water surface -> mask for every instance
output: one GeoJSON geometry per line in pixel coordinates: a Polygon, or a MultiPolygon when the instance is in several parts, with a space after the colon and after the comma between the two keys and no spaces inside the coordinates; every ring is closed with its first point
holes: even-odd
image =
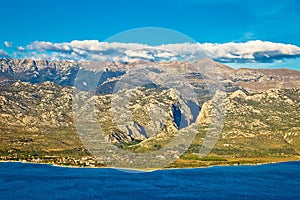
{"type": "Polygon", "coordinates": [[[211,167],[207,168],[193,169],[162,170],[144,173],[128,173],[114,169],[86,168],[69,168],[46,165],[23,163],[11,163],[0,163],[0,200],[11,199],[300,199],[300,162],[292,162],[252,166],[211,167]]]}

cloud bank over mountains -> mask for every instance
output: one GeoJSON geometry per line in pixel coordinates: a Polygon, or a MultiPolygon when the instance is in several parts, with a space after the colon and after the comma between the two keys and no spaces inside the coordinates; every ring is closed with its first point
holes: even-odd
{"type": "Polygon", "coordinates": [[[243,43],[235,43],[233,42],[220,44],[206,43],[198,43],[166,44],[158,46],[153,46],[135,43],[101,42],[97,40],[76,40],[69,42],[56,43],[41,41],[36,41],[26,46],[22,47],[23,46],[14,47],[12,42],[5,42],[5,46],[13,51],[10,54],[5,51],[0,49],[0,57],[25,58],[55,60],[62,60],[83,61],[87,60],[102,61],[119,61],[128,62],[142,59],[154,61],[171,60],[194,60],[206,57],[225,63],[268,63],[277,62],[289,58],[295,58],[300,57],[300,47],[293,45],[256,40],[243,43]]]}

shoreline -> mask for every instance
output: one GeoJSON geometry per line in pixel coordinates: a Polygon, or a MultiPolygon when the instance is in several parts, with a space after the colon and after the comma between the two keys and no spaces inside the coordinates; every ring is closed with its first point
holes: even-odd
{"type": "Polygon", "coordinates": [[[51,163],[35,162],[25,161],[5,160],[0,160],[0,163],[16,163],[31,164],[44,165],[48,165],[54,167],[70,168],[83,169],[113,169],[123,171],[134,171],[135,173],[139,172],[143,173],[157,171],[171,170],[190,169],[199,169],[215,167],[229,167],[250,166],[257,166],[262,165],[275,164],[293,162],[299,162],[300,158],[291,159],[293,158],[289,159],[284,159],[276,161],[269,161],[253,163],[229,164],[231,163],[225,164],[215,164],[203,166],[187,167],[180,167],[160,168],[130,168],[110,167],[106,166],[100,167],[82,166],[68,165],[60,165],[51,163]]]}

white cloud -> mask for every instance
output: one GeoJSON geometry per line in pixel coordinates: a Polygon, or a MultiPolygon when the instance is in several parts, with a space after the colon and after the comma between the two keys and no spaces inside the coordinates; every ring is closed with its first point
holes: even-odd
{"type": "Polygon", "coordinates": [[[71,51],[71,47],[70,47],[69,43],[54,43],[42,41],[36,41],[32,43],[31,44],[26,46],[26,49],[30,50],[45,51],[54,51],[67,52],[71,51]]]}
{"type": "Polygon", "coordinates": [[[156,46],[152,46],[134,43],[100,42],[97,40],[75,40],[70,42],[54,43],[43,41],[36,41],[28,45],[24,48],[20,47],[19,50],[23,50],[24,57],[29,56],[38,59],[60,60],[64,59],[78,61],[90,60],[103,61],[130,61],[138,59],[136,58],[145,59],[157,60],[156,58],[163,60],[174,59],[176,56],[178,59],[195,60],[205,57],[209,57],[218,61],[225,62],[236,62],[240,63],[249,62],[272,62],[287,58],[300,56],[300,48],[294,45],[262,41],[258,40],[241,43],[233,43],[235,42],[221,44],[205,43],[198,43],[192,44],[188,43],[176,44],[171,44],[156,46]]]}
{"type": "Polygon", "coordinates": [[[19,46],[15,48],[19,51],[24,51],[26,49],[24,48],[25,47],[19,46]]]}
{"type": "Polygon", "coordinates": [[[97,40],[75,40],[68,43],[65,42],[61,43],[54,43],[42,41],[36,41],[32,43],[26,47],[28,50],[33,50],[48,51],[46,50],[55,51],[62,51],[62,52],[66,51],[70,51],[74,49],[78,49],[86,51],[105,51],[111,49],[134,49],[146,47],[148,46],[140,44],[132,43],[116,43],[100,42],[97,40]]]}
{"type": "Polygon", "coordinates": [[[13,47],[12,46],[12,42],[4,41],[4,45],[9,48],[13,47]]]}
{"type": "Polygon", "coordinates": [[[251,41],[244,43],[232,43],[216,44],[209,43],[199,44],[172,44],[161,46],[163,48],[179,54],[185,57],[196,58],[202,56],[206,56],[218,60],[225,62],[230,62],[234,61],[239,62],[270,62],[274,60],[283,58],[287,57],[300,56],[300,48],[294,45],[278,43],[260,41],[259,39],[255,41],[251,41]]]}
{"type": "Polygon", "coordinates": [[[9,55],[7,52],[1,49],[0,50],[0,57],[8,57],[9,55]]]}

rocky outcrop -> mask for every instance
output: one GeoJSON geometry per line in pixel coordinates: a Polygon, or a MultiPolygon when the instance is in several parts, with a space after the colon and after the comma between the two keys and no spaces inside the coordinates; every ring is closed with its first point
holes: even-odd
{"type": "MultiPolygon", "coordinates": [[[[96,93],[90,101],[93,106],[96,117],[105,135],[105,139],[124,148],[128,148],[133,151],[142,151],[159,149],[180,130],[184,130],[190,124],[197,123],[201,125],[197,139],[204,140],[206,131],[214,129],[210,125],[213,119],[217,121],[225,120],[224,126],[217,148],[224,153],[231,147],[238,151],[244,142],[248,152],[260,149],[268,149],[269,144],[276,149],[289,147],[291,153],[298,149],[300,143],[299,132],[299,110],[300,106],[299,79],[299,72],[285,69],[275,70],[232,69],[208,59],[192,63],[184,61],[153,63],[145,61],[133,63],[90,63],[84,72],[88,76],[97,77],[98,73],[102,73],[102,77],[97,86],[96,93]],[[142,77],[133,76],[137,79],[126,79],[136,66],[146,65],[149,79],[153,81],[135,88],[130,88],[115,95],[119,83],[131,83],[125,80],[132,80],[131,84],[139,84],[143,81],[142,77]],[[216,91],[222,91],[227,93],[226,114],[225,118],[220,118],[217,112],[213,113],[211,108],[219,106],[211,101],[216,91]],[[162,73],[165,68],[166,73],[163,80],[158,78],[157,74],[162,73]],[[175,74],[173,80],[170,74],[175,74]],[[112,68],[106,68],[109,64],[112,68]]],[[[22,142],[29,148],[34,142],[35,148],[43,146],[44,151],[67,148],[67,145],[78,148],[79,140],[76,134],[72,101],[73,83],[77,72],[85,64],[65,61],[53,62],[43,61],[0,59],[0,114],[1,144],[4,150],[19,147],[22,142]]],[[[83,88],[77,88],[82,96],[89,93],[83,88]]],[[[75,117],[84,119],[90,116],[82,114],[75,117]]],[[[78,109],[86,109],[83,105],[78,109]]]]}
{"type": "Polygon", "coordinates": [[[50,81],[59,85],[66,86],[72,86],[79,69],[83,70],[87,77],[101,77],[99,81],[99,94],[111,93],[110,87],[113,87],[114,81],[119,79],[119,77],[134,69],[141,67],[139,66],[155,65],[157,69],[167,69],[174,70],[185,75],[187,79],[192,81],[194,85],[205,87],[205,83],[213,81],[222,82],[226,89],[231,92],[243,88],[255,91],[264,91],[273,88],[291,88],[300,86],[300,72],[286,69],[238,69],[236,70],[207,58],[191,62],[183,61],[170,61],[153,63],[149,61],[137,61],[129,63],[122,63],[114,62],[110,63],[102,62],[82,62],[60,61],[52,62],[44,60],[37,61],[29,59],[24,59],[20,60],[14,59],[2,58],[0,61],[0,81],[3,83],[9,81],[15,81],[19,80],[32,83],[42,83],[46,81],[50,81]]]}

